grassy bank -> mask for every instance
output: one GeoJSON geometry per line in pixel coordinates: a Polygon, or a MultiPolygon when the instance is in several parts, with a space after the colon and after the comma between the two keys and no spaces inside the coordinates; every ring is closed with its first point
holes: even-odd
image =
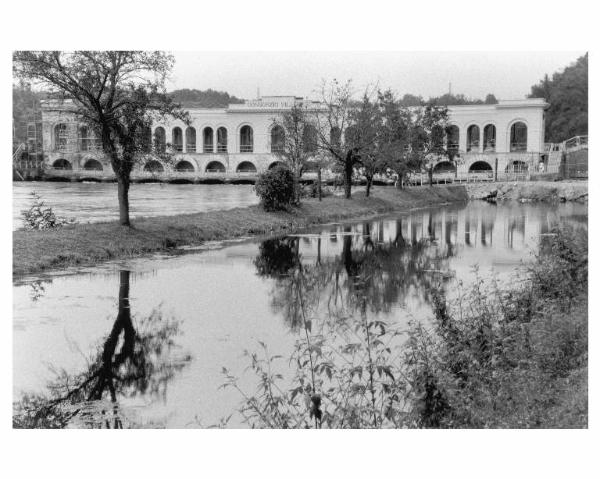
{"type": "Polygon", "coordinates": [[[432,188],[418,188],[400,191],[393,188],[377,188],[369,199],[361,192],[356,192],[351,200],[335,197],[324,198],[322,202],[313,199],[305,200],[301,206],[288,212],[266,212],[259,206],[185,215],[148,218],[135,220],[131,228],[123,227],[115,222],[68,226],[60,229],[39,231],[21,230],[13,232],[13,275],[17,276],[78,265],[92,265],[103,261],[140,256],[151,253],[170,250],[183,245],[197,246],[207,241],[231,239],[238,237],[292,232],[311,225],[370,216],[413,208],[468,200],[464,186],[441,186],[432,188]]]}

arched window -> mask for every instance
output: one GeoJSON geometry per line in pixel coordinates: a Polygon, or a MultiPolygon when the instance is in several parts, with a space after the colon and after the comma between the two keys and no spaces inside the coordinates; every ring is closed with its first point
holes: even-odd
{"type": "Polygon", "coordinates": [[[219,127],[217,130],[217,153],[227,153],[228,149],[227,148],[227,141],[228,143],[227,134],[227,129],[224,127],[219,127]]]}
{"type": "Polygon", "coordinates": [[[310,125],[305,125],[303,132],[303,148],[305,153],[313,154],[316,153],[317,147],[317,131],[314,126],[309,124],[310,125]]]}
{"type": "Polygon", "coordinates": [[[458,126],[454,125],[450,125],[446,130],[447,140],[447,150],[457,152],[459,148],[459,137],[460,131],[458,126]]]}
{"type": "Polygon", "coordinates": [[[431,136],[431,140],[434,148],[438,149],[442,149],[444,145],[444,130],[441,126],[437,125],[432,126],[431,136]]]}
{"type": "Polygon", "coordinates": [[[271,130],[271,153],[282,153],[285,148],[285,132],[283,128],[279,125],[275,125],[271,130]]]}
{"type": "Polygon", "coordinates": [[[240,153],[249,153],[253,152],[253,132],[252,128],[248,125],[244,125],[240,130],[240,153]]]}
{"type": "Polygon", "coordinates": [[[82,151],[91,151],[100,149],[100,145],[92,129],[86,125],[80,126],[80,147],[82,151]]]}
{"type": "Polygon", "coordinates": [[[196,152],[196,132],[195,128],[191,127],[187,127],[185,132],[186,138],[186,152],[196,152]]]}
{"type": "Polygon", "coordinates": [[[173,150],[179,152],[183,151],[183,136],[182,129],[178,127],[174,127],[172,131],[172,144],[173,150]]]}
{"type": "Polygon", "coordinates": [[[164,127],[156,127],[154,135],[154,141],[155,151],[159,153],[165,153],[166,149],[166,133],[164,127]]]}
{"type": "Polygon", "coordinates": [[[213,129],[210,127],[206,127],[203,131],[203,152],[206,153],[213,153],[214,151],[213,129]]]}
{"type": "Polygon", "coordinates": [[[152,150],[152,131],[150,126],[144,126],[140,131],[140,147],[141,151],[148,153],[152,150]]]}
{"type": "Polygon", "coordinates": [[[331,146],[339,148],[341,145],[341,132],[340,128],[336,127],[333,127],[330,131],[330,144],[331,146]]]}
{"type": "Polygon", "coordinates": [[[55,149],[61,151],[66,150],[67,146],[67,140],[68,136],[67,129],[67,125],[63,123],[55,125],[55,149]]]}
{"type": "Polygon", "coordinates": [[[467,131],[467,151],[477,150],[479,147],[479,141],[480,131],[478,125],[471,125],[467,131]]]}
{"type": "Polygon", "coordinates": [[[510,151],[527,151],[527,126],[522,122],[516,122],[511,126],[510,135],[510,151]]]}
{"type": "Polygon", "coordinates": [[[491,152],[495,151],[496,143],[496,129],[494,125],[489,124],[484,127],[484,139],[483,141],[484,151],[491,151],[491,152]]]}

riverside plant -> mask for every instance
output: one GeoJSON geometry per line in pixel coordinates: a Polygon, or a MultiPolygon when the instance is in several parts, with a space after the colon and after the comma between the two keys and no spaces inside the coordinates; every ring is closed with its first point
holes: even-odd
{"type": "Polygon", "coordinates": [[[32,202],[30,208],[21,212],[23,223],[25,229],[36,230],[56,229],[68,224],[75,224],[76,220],[73,218],[68,219],[57,215],[54,213],[52,208],[45,205],[45,203],[39,195],[35,192],[31,192],[32,202]]]}
{"type": "Polygon", "coordinates": [[[500,285],[495,279],[483,280],[475,270],[475,282],[466,289],[459,284],[457,298],[448,300],[442,287],[430,290],[433,316],[427,323],[411,323],[408,331],[401,331],[382,321],[370,321],[359,295],[354,304],[331,310],[326,315],[318,314],[312,291],[323,286],[307,284],[301,266],[291,273],[299,286],[293,290],[306,292],[290,299],[301,316],[298,338],[285,366],[283,357],[270,354],[266,344],[260,343],[262,352],[245,352],[259,386],[253,395],[243,390],[240,379],[224,368],[225,382],[223,387],[236,389],[243,399],[238,412],[251,428],[491,428],[587,427],[587,231],[562,226],[541,239],[540,249],[534,260],[522,269],[520,279],[510,286],[500,285]]]}

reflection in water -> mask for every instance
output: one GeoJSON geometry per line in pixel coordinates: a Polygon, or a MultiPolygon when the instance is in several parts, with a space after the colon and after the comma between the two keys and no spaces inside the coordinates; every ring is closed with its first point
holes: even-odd
{"type": "MultiPolygon", "coordinates": [[[[306,398],[314,416],[306,415],[307,426],[315,427],[316,416],[327,427],[332,416],[331,403],[340,408],[353,407],[354,425],[395,422],[404,407],[394,398],[393,407],[380,401],[394,392],[401,399],[400,382],[386,376],[386,366],[399,359],[393,345],[403,345],[409,320],[428,321],[445,294],[450,300],[473,281],[472,267],[477,263],[483,276],[493,268],[501,281],[508,280],[519,264],[537,249],[539,237],[560,221],[587,226],[587,211],[585,205],[507,204],[500,206],[476,201],[467,205],[417,211],[377,220],[322,226],[306,233],[259,242],[242,242],[219,249],[171,258],[139,259],[127,266],[136,273],[116,275],[98,267],[85,274],[52,277],[52,281],[35,283],[26,278],[14,285],[14,376],[15,424],[21,427],[106,426],[99,418],[109,418],[111,428],[115,426],[113,407],[117,405],[118,426],[161,424],[176,427],[216,424],[239,404],[239,397],[232,389],[221,390],[223,365],[240,377],[244,391],[254,391],[255,379],[242,377],[247,364],[239,353],[256,349],[257,340],[266,342],[273,354],[295,359],[281,370],[287,381],[305,380],[298,397],[306,398]],[[343,384],[344,394],[332,402],[324,385],[332,380],[343,384]],[[158,302],[179,321],[168,321],[151,308],[158,302]],[[194,360],[180,359],[174,340],[193,355],[194,360]],[[373,414],[372,391],[380,411],[388,411],[390,419],[373,414]],[[130,312],[129,285],[131,281],[134,312],[130,312]],[[117,288],[119,292],[119,314],[114,313],[117,288]],[[22,396],[22,391],[35,391],[42,394],[22,396]],[[55,372],[47,373],[47,363],[54,364],[55,372]],[[349,346],[340,354],[334,347],[349,346]],[[392,393],[381,396],[384,387],[392,393]]],[[[228,426],[239,427],[243,423],[233,417],[228,426]]]]}
{"type": "Polygon", "coordinates": [[[65,427],[73,423],[90,427],[123,428],[123,419],[118,403],[118,396],[130,397],[140,394],[165,395],[168,382],[192,359],[188,355],[176,361],[170,355],[175,345],[173,339],[178,333],[179,326],[177,322],[163,318],[157,309],[148,317],[142,319],[136,327],[132,319],[129,296],[130,286],[130,272],[124,270],[119,273],[118,313],[111,330],[86,370],[78,374],[69,374],[64,370],[58,373],[56,380],[48,385],[49,395],[45,397],[25,395],[20,402],[15,405],[14,426],[30,428],[41,427],[65,427]]]}

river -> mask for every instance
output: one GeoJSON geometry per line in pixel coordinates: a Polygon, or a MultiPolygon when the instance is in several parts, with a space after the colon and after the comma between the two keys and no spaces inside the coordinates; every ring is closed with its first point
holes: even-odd
{"type": "MultiPolygon", "coordinates": [[[[207,185],[151,183],[131,184],[130,193],[130,213],[133,218],[140,217],[183,214],[244,207],[259,202],[251,185],[207,185]]],[[[31,192],[37,193],[56,214],[68,218],[74,218],[81,223],[109,221],[118,219],[117,183],[33,182],[13,182],[13,230],[22,227],[21,212],[32,206],[31,192]]]]}
{"type": "MultiPolygon", "coordinates": [[[[267,344],[269,354],[289,358],[302,334],[300,314],[308,315],[312,325],[334,319],[349,321],[356,317],[384,323],[403,333],[411,321],[427,321],[432,315],[431,288],[441,286],[450,298],[475,281],[474,265],[484,277],[494,273],[500,282],[510,281],[523,260],[528,260],[553,223],[564,222],[587,228],[587,206],[578,204],[528,204],[508,203],[498,206],[482,202],[428,209],[367,221],[325,225],[291,237],[233,242],[223,245],[209,245],[204,250],[173,257],[163,256],[113,263],[91,268],[22,279],[14,283],[13,400],[22,401],[24,392],[41,399],[52,391],[66,403],[100,404],[104,416],[113,404],[119,404],[123,427],[208,427],[233,413],[227,427],[244,427],[242,417],[235,412],[242,398],[234,388],[221,388],[225,381],[223,367],[240,378],[239,386],[252,394],[256,389],[256,377],[244,371],[250,362],[243,351],[256,352],[267,344]]],[[[95,418],[74,424],[80,427],[101,424],[95,418]]],[[[287,378],[291,372],[287,361],[282,361],[282,374],[287,378]]],[[[152,185],[139,188],[160,192],[160,186],[152,185]]]]}

